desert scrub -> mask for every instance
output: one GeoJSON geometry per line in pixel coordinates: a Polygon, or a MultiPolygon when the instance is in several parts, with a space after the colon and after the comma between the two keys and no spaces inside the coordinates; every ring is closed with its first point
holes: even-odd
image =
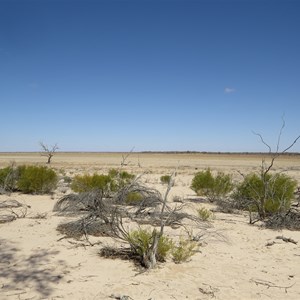
{"type": "Polygon", "coordinates": [[[290,177],[284,174],[266,174],[263,176],[253,173],[244,177],[244,179],[237,187],[233,197],[236,202],[236,205],[241,209],[245,209],[258,212],[261,217],[263,217],[277,213],[286,212],[290,208],[292,200],[294,199],[294,193],[298,183],[290,177]]]}
{"type": "Polygon", "coordinates": [[[217,200],[225,196],[233,190],[233,185],[231,176],[222,172],[218,172],[214,177],[209,168],[203,171],[196,173],[192,181],[191,189],[196,192],[198,196],[205,196],[211,201],[217,200]]]}
{"type": "Polygon", "coordinates": [[[112,181],[111,177],[107,175],[100,175],[96,174],[90,175],[86,174],[84,175],[76,175],[73,179],[72,183],[71,184],[71,188],[74,192],[83,193],[81,192],[86,192],[98,189],[105,193],[109,192],[112,181]]]}
{"type": "Polygon", "coordinates": [[[24,193],[41,194],[45,194],[51,192],[57,187],[58,177],[55,171],[44,166],[21,166],[18,168],[19,172],[19,178],[17,184],[18,190],[24,193]]]}
{"type": "Polygon", "coordinates": [[[135,176],[125,171],[119,171],[112,168],[107,175],[102,174],[84,175],[79,175],[75,176],[72,182],[71,187],[73,191],[78,192],[85,192],[97,189],[101,190],[108,196],[112,192],[117,192],[121,188],[127,185],[132,181],[135,176]]]}
{"type": "MultiPolygon", "coordinates": [[[[138,255],[141,259],[146,256],[149,252],[151,248],[153,241],[153,234],[150,229],[144,229],[140,228],[137,230],[131,231],[128,236],[128,240],[127,240],[130,245],[133,252],[138,255]]],[[[156,259],[161,262],[164,262],[169,252],[173,249],[174,245],[173,241],[169,238],[166,236],[162,235],[159,239],[157,248],[156,259]]]]}
{"type": "Polygon", "coordinates": [[[183,238],[181,235],[178,244],[179,245],[173,246],[172,253],[173,262],[178,263],[184,262],[188,260],[194,255],[196,251],[198,246],[196,242],[189,239],[183,238]]]}
{"type": "Polygon", "coordinates": [[[142,194],[138,192],[129,192],[126,196],[125,200],[125,204],[130,205],[136,205],[140,204],[140,203],[143,199],[144,198],[142,194]]]}
{"type": "Polygon", "coordinates": [[[17,189],[17,182],[19,175],[19,170],[12,165],[8,167],[0,169],[0,189],[5,192],[11,192],[17,189]]]}
{"type": "Polygon", "coordinates": [[[164,175],[160,177],[160,180],[162,184],[169,184],[171,180],[171,176],[169,175],[164,175]]]}
{"type": "Polygon", "coordinates": [[[197,209],[197,214],[200,220],[203,221],[208,221],[208,220],[213,218],[213,214],[210,210],[203,207],[197,209]]]}
{"type": "Polygon", "coordinates": [[[131,174],[126,171],[121,171],[114,169],[110,169],[108,175],[111,179],[111,190],[113,191],[117,191],[127,185],[131,183],[135,177],[135,175],[133,174],[131,174]]]}

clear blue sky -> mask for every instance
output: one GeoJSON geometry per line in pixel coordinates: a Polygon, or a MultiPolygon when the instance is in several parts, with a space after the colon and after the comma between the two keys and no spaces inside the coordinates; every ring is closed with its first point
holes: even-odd
{"type": "MultiPolygon", "coordinates": [[[[300,133],[300,1],[294,0],[202,0],[195,1],[149,0],[124,1],[62,0],[0,0],[0,108],[1,112],[0,151],[40,151],[39,141],[50,145],[58,143],[61,151],[126,151],[134,147],[136,151],[192,150],[199,151],[262,151],[267,150],[251,131],[261,132],[274,151],[283,113],[286,123],[281,144],[282,148],[292,142],[300,133]]],[[[300,152],[300,141],[292,150],[300,152]]]]}

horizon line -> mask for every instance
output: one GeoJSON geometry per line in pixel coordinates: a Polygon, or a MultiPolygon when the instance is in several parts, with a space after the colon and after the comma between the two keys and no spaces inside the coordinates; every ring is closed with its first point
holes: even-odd
{"type": "MultiPolygon", "coordinates": [[[[55,151],[56,154],[61,153],[101,153],[120,154],[124,153],[143,154],[148,154],[146,153],[153,154],[231,154],[250,155],[248,154],[257,155],[266,154],[270,155],[274,154],[283,155],[300,155],[300,152],[284,152],[252,151],[191,151],[193,150],[182,151],[172,150],[160,151],[154,150],[156,151],[55,151]]],[[[11,153],[33,153],[44,154],[47,152],[39,151],[0,151],[0,154],[11,153]]]]}

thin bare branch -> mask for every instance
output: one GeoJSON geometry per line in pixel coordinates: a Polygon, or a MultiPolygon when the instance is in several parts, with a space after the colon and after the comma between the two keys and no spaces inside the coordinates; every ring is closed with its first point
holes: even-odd
{"type": "Polygon", "coordinates": [[[267,152],[271,153],[272,151],[270,145],[267,144],[261,134],[260,134],[256,132],[252,131],[253,134],[258,136],[263,144],[270,150],[267,152]]]}
{"type": "Polygon", "coordinates": [[[128,153],[124,154],[122,154],[121,167],[125,166],[129,164],[129,162],[127,162],[128,157],[131,155],[134,150],[135,147],[133,147],[128,153]]]}
{"type": "Polygon", "coordinates": [[[280,142],[283,130],[285,126],[285,123],[284,116],[282,116],[282,125],[279,132],[278,137],[276,149],[276,153],[277,153],[279,152],[280,142]]]}

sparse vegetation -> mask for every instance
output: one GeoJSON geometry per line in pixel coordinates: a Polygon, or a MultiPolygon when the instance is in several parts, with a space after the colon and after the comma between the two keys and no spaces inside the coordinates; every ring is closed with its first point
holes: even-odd
{"type": "Polygon", "coordinates": [[[135,175],[133,174],[128,173],[128,172],[123,170],[111,169],[108,174],[108,175],[111,179],[111,190],[115,192],[124,187],[132,182],[135,177],[135,175]]]}
{"type": "Polygon", "coordinates": [[[198,245],[195,241],[193,241],[188,238],[184,238],[181,236],[179,240],[178,245],[174,246],[172,250],[172,257],[174,262],[177,263],[181,263],[186,261],[190,259],[195,253],[197,249],[198,245]]]}
{"type": "Polygon", "coordinates": [[[160,180],[162,184],[169,184],[171,179],[171,176],[169,175],[164,175],[160,177],[160,180]]]}
{"type": "Polygon", "coordinates": [[[137,192],[129,192],[126,196],[125,203],[129,205],[136,205],[140,204],[140,203],[143,199],[143,195],[141,193],[137,192]]]}
{"type": "MultiPolygon", "coordinates": [[[[128,235],[127,240],[133,252],[141,258],[141,262],[143,263],[154,245],[154,241],[155,233],[149,229],[144,229],[140,228],[137,230],[131,231],[128,235]]],[[[158,240],[156,256],[156,261],[164,262],[168,254],[173,247],[173,241],[169,238],[163,235],[161,235],[158,240]]]]}
{"type": "Polygon", "coordinates": [[[197,208],[197,213],[199,218],[203,221],[207,221],[213,217],[213,213],[210,210],[203,207],[202,207],[198,209],[197,208]]]}
{"type": "MultiPolygon", "coordinates": [[[[147,268],[155,268],[157,261],[164,261],[167,255],[173,249],[173,243],[171,239],[164,235],[164,227],[169,226],[177,228],[184,225],[184,219],[190,220],[200,225],[199,218],[189,214],[181,212],[183,205],[176,206],[172,208],[168,205],[167,200],[168,194],[172,186],[171,180],[163,197],[157,190],[142,185],[135,180],[134,181],[118,190],[118,192],[113,194],[111,198],[107,198],[100,190],[93,190],[76,194],[67,195],[60,199],[55,205],[54,210],[60,214],[73,215],[82,214],[82,217],[77,220],[67,223],[59,225],[58,230],[67,236],[77,238],[84,236],[88,239],[87,235],[91,234],[94,235],[111,236],[129,244],[131,251],[131,255],[127,251],[114,251],[110,248],[106,248],[101,253],[105,256],[116,256],[118,252],[123,258],[125,255],[139,257],[141,264],[147,268]],[[124,220],[132,222],[132,226],[140,228],[140,229],[131,231],[124,226],[124,220]],[[141,229],[141,225],[146,225],[151,226],[150,229],[141,229]]],[[[186,251],[185,246],[182,241],[178,251],[182,248],[182,252],[186,251]]],[[[191,245],[186,243],[186,247],[191,250],[191,245]]]]}
{"type": "Polygon", "coordinates": [[[17,189],[17,182],[19,175],[19,170],[12,164],[13,165],[0,169],[0,193],[3,192],[11,192],[17,189]]]}

